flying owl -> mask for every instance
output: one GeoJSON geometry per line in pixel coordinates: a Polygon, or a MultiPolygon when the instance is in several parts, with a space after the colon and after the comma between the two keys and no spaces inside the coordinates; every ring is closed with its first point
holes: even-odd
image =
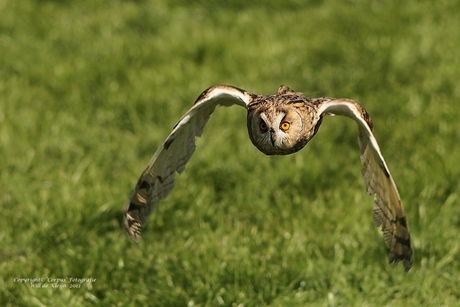
{"type": "Polygon", "coordinates": [[[195,137],[201,136],[204,127],[217,106],[241,105],[247,109],[247,124],[250,140],[262,152],[267,155],[287,155],[301,150],[317,132],[325,116],[332,115],[343,115],[355,120],[358,125],[360,152],[363,166],[362,174],[368,195],[374,195],[373,219],[377,227],[381,226],[385,242],[389,249],[389,262],[396,264],[403,259],[406,272],[411,268],[413,257],[409,230],[399,194],[373,134],[373,124],[368,114],[361,105],[352,100],[331,98],[308,98],[302,93],[296,92],[285,86],[280,86],[276,94],[267,96],[254,94],[232,86],[218,85],[206,89],[197,99],[193,106],[180,119],[141,175],[126,204],[124,214],[124,224],[128,236],[135,241],[139,241],[141,234],[141,227],[147,223],[148,217],[155,209],[158,202],[170,194],[174,186],[175,173],[181,174],[195,150],[195,137]]]}

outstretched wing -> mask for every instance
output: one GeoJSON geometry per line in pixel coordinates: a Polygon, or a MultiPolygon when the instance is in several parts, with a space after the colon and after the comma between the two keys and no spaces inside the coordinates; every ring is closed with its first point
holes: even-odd
{"type": "Polygon", "coordinates": [[[333,114],[346,116],[355,120],[358,124],[361,159],[363,166],[362,175],[369,195],[374,195],[374,207],[373,216],[376,227],[381,226],[385,241],[390,250],[389,258],[389,262],[396,264],[400,261],[404,260],[404,265],[406,272],[411,268],[413,259],[410,236],[406,218],[396,186],[385,162],[373,133],[373,124],[368,114],[359,104],[354,101],[346,99],[339,99],[329,98],[320,103],[318,115],[320,118],[325,115],[333,114]]]}
{"type": "Polygon", "coordinates": [[[209,88],[200,95],[191,109],[186,112],[174,127],[172,132],[157,151],[144,171],[139,179],[130,196],[125,207],[124,216],[124,223],[126,231],[129,237],[135,241],[139,241],[141,233],[141,227],[147,223],[148,217],[154,210],[158,202],[168,196],[174,187],[174,180],[176,171],[179,175],[184,169],[186,164],[190,159],[194,152],[195,148],[195,137],[200,136],[210,116],[218,105],[229,106],[236,104],[245,107],[252,101],[252,94],[232,86],[217,85],[209,88]]]}

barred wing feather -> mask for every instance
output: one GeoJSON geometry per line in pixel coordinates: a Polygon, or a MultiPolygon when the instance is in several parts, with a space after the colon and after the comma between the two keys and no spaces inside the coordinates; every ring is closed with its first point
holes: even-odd
{"type": "Polygon", "coordinates": [[[373,133],[373,124],[367,112],[357,103],[351,100],[331,98],[323,102],[319,109],[319,116],[328,115],[328,113],[347,116],[355,120],[358,125],[360,150],[363,167],[362,174],[366,187],[367,193],[374,196],[374,205],[373,216],[376,227],[381,227],[386,244],[389,248],[389,262],[396,264],[403,259],[406,272],[412,267],[413,255],[411,244],[410,235],[404,211],[397,188],[381,153],[378,145],[373,133]]]}
{"type": "Polygon", "coordinates": [[[187,162],[189,161],[195,150],[195,138],[201,136],[204,128],[214,110],[218,105],[229,106],[236,104],[246,107],[250,103],[251,95],[243,90],[230,86],[214,86],[204,91],[199,97],[191,109],[187,111],[177,123],[162,145],[157,151],[140,177],[129,198],[125,207],[124,216],[124,223],[126,231],[129,237],[135,241],[139,241],[141,234],[141,228],[147,223],[148,217],[155,209],[159,201],[167,197],[171,192],[174,186],[175,173],[181,174],[184,169],[187,162]]]}

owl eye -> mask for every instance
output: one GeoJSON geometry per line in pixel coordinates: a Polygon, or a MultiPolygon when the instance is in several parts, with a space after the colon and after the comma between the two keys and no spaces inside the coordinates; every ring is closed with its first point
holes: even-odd
{"type": "Polygon", "coordinates": [[[261,122],[259,126],[262,131],[266,131],[267,130],[267,126],[265,122],[261,122]]]}
{"type": "Polygon", "coordinates": [[[288,122],[283,122],[282,124],[281,122],[280,128],[284,131],[288,130],[290,127],[290,123],[288,122]]]}

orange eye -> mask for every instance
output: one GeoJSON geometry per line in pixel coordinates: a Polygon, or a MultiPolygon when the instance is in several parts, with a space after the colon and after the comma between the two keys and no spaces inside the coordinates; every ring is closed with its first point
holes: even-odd
{"type": "Polygon", "coordinates": [[[289,129],[290,127],[290,123],[286,122],[283,122],[280,127],[281,129],[285,131],[289,129]]]}
{"type": "Polygon", "coordinates": [[[267,126],[265,122],[261,122],[259,126],[262,131],[266,131],[267,130],[267,126]]]}

